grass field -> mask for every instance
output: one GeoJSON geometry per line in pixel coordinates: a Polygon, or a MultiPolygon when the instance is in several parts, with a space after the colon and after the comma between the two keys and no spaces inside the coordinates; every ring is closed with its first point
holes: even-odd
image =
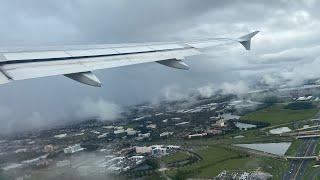
{"type": "Polygon", "coordinates": [[[245,158],[240,158],[227,160],[223,162],[219,163],[218,163],[215,165],[210,166],[206,168],[202,169],[200,173],[197,177],[202,178],[211,178],[219,174],[221,171],[226,170],[241,170],[254,169],[256,164],[257,163],[251,163],[256,160],[255,159],[248,157],[243,157],[245,158]]]}
{"type": "Polygon", "coordinates": [[[267,158],[259,157],[251,157],[236,151],[217,147],[208,147],[195,151],[204,159],[197,163],[188,166],[166,172],[168,173],[166,174],[174,179],[184,179],[193,177],[196,178],[212,178],[218,175],[221,171],[226,170],[254,170],[261,166],[263,171],[271,173],[275,177],[281,177],[282,173],[286,170],[286,166],[285,162],[281,162],[277,160],[267,158]]]}
{"type": "Polygon", "coordinates": [[[277,160],[261,157],[251,157],[236,151],[217,147],[208,147],[195,151],[204,159],[197,163],[184,167],[172,170],[166,172],[168,176],[174,179],[184,179],[193,177],[194,178],[212,178],[218,175],[221,171],[226,170],[256,170],[259,166],[265,172],[271,173],[276,179],[281,177],[283,173],[287,167],[286,162],[282,162],[277,160]]]}
{"type": "Polygon", "coordinates": [[[171,154],[167,156],[165,156],[161,158],[160,157],[160,161],[165,162],[163,163],[169,164],[171,163],[185,160],[189,158],[189,156],[186,152],[182,152],[180,151],[174,154],[171,154]]]}
{"type": "Polygon", "coordinates": [[[257,121],[266,122],[272,124],[270,125],[275,125],[293,122],[296,121],[308,119],[313,117],[318,111],[318,109],[316,108],[300,110],[295,110],[285,109],[284,106],[286,105],[277,104],[270,107],[265,108],[245,115],[240,118],[244,120],[257,121]]]}
{"type": "Polygon", "coordinates": [[[236,160],[240,158],[241,158],[241,154],[237,152],[231,150],[227,150],[222,148],[212,147],[208,147],[210,148],[203,148],[196,151],[196,152],[204,159],[199,162],[185,167],[179,168],[179,171],[175,170],[168,172],[168,175],[175,178],[178,172],[185,175],[187,177],[212,177],[217,175],[220,171],[219,169],[213,168],[215,169],[213,172],[211,168],[215,167],[217,165],[221,165],[222,162],[226,161],[227,165],[226,166],[230,165],[231,164],[239,164],[235,162],[232,162],[232,160],[236,160]]]}
{"type": "Polygon", "coordinates": [[[299,146],[302,142],[302,140],[298,139],[296,139],[292,141],[292,143],[286,153],[287,156],[295,156],[298,148],[299,146]]]}

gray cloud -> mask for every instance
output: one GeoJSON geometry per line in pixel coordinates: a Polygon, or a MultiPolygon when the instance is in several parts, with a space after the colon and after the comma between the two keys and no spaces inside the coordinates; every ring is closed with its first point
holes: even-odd
{"type": "MultiPolygon", "coordinates": [[[[248,52],[238,45],[219,47],[209,50],[208,54],[189,58],[185,61],[192,67],[190,71],[181,71],[165,67],[155,63],[97,71],[97,75],[104,84],[104,88],[94,88],[85,86],[62,77],[51,77],[10,83],[0,87],[0,121],[3,125],[0,130],[15,126],[22,126],[28,122],[34,127],[63,123],[67,119],[74,120],[79,118],[71,115],[80,107],[86,97],[96,100],[101,97],[106,102],[111,102],[124,106],[146,101],[162,98],[177,98],[186,97],[191,92],[197,91],[205,95],[209,95],[220,88],[228,89],[231,84],[239,85],[244,92],[255,82],[261,81],[272,86],[278,82],[285,82],[289,85],[297,85],[307,78],[316,78],[320,76],[317,72],[318,63],[320,38],[319,1],[309,0],[290,1],[286,0],[271,0],[267,2],[250,0],[204,0],[200,2],[191,0],[168,0],[158,1],[140,0],[136,1],[124,0],[110,1],[96,0],[92,1],[82,0],[59,0],[47,2],[38,0],[22,1],[18,0],[6,1],[2,0],[0,8],[0,46],[49,45],[95,43],[113,43],[159,41],[164,41],[206,37],[212,37],[239,36],[253,30],[262,30],[254,40],[252,51],[248,52]],[[11,121],[6,119],[15,119],[11,121]]],[[[97,105],[98,113],[104,109],[97,105]]]]}
{"type": "Polygon", "coordinates": [[[108,102],[101,98],[100,98],[97,100],[96,101],[90,98],[85,98],[82,103],[81,101],[80,107],[77,111],[76,113],[78,117],[78,118],[89,117],[96,118],[103,121],[113,121],[121,117],[121,115],[122,109],[116,104],[112,102],[108,102]]]}

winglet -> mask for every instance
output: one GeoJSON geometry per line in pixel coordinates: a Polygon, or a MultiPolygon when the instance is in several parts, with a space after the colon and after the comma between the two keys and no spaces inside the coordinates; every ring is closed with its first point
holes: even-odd
{"type": "Polygon", "coordinates": [[[254,37],[258,32],[259,34],[259,31],[255,31],[251,33],[250,33],[239,38],[238,37],[238,42],[242,44],[245,48],[246,50],[250,50],[251,46],[251,38],[254,37]]]}

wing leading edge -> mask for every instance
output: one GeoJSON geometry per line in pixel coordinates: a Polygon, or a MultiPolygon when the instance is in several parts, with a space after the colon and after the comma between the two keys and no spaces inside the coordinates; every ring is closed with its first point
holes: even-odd
{"type": "Polygon", "coordinates": [[[237,42],[243,45],[247,51],[251,49],[251,38],[259,32],[256,31],[239,38],[215,38],[200,40],[181,42],[159,43],[130,44],[114,45],[98,45],[84,46],[56,47],[48,48],[49,50],[42,49],[30,50],[17,49],[0,52],[0,85],[15,80],[19,80],[58,75],[63,75],[77,81],[88,85],[100,87],[102,82],[90,71],[101,69],[111,68],[150,62],[156,62],[169,67],[181,69],[189,69],[189,66],[182,61],[185,57],[197,55],[201,53],[199,50],[227,43],[237,42]]]}

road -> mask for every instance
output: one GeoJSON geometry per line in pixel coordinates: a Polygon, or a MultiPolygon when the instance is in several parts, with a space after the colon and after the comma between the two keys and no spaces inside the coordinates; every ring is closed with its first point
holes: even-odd
{"type": "MultiPolygon", "coordinates": [[[[303,179],[305,171],[309,162],[313,160],[294,160],[296,161],[291,161],[289,165],[289,170],[284,174],[283,179],[284,180],[298,180],[303,179]]],[[[301,141],[303,141],[300,145],[297,150],[296,156],[310,156],[315,155],[315,150],[318,141],[317,138],[314,138],[310,139],[305,139],[301,141]]]]}
{"type": "MultiPolygon", "coordinates": [[[[304,178],[305,172],[309,163],[313,161],[311,160],[295,160],[297,161],[292,161],[290,162],[288,171],[284,173],[283,180],[299,180],[304,178]]],[[[302,139],[302,143],[299,146],[297,150],[296,156],[300,156],[298,157],[305,156],[309,156],[318,155],[319,152],[315,152],[315,150],[319,141],[319,138],[315,137],[316,138],[312,138],[302,139]]],[[[320,112],[312,119],[317,118],[315,119],[320,119],[320,112]]],[[[320,122],[319,122],[314,125],[320,125],[320,122]]],[[[319,130],[319,128],[316,128],[316,130],[319,130]]]]}

